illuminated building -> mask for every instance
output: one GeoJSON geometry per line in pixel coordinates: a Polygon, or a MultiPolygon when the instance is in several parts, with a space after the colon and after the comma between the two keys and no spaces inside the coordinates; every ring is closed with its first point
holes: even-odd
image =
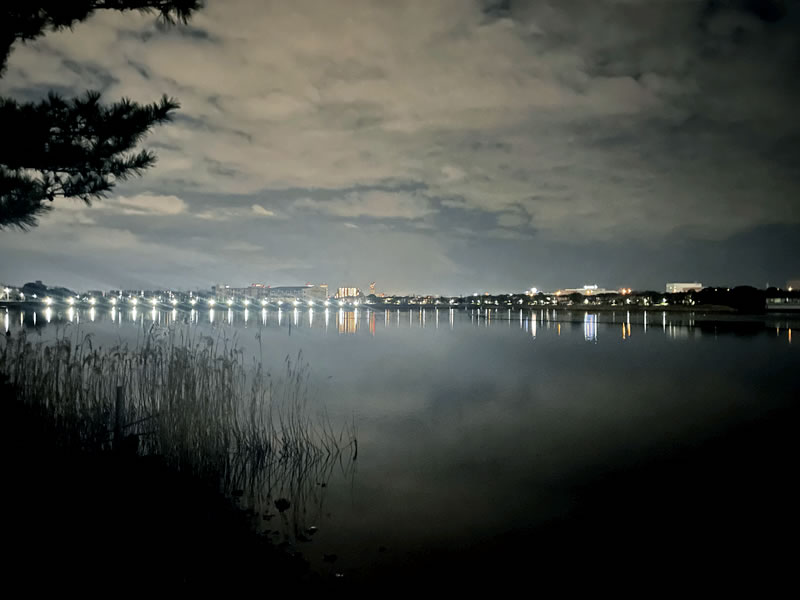
{"type": "Polygon", "coordinates": [[[228,285],[218,284],[214,288],[217,301],[222,302],[229,300],[236,302],[246,299],[257,301],[263,300],[292,302],[296,300],[304,302],[313,301],[324,302],[328,297],[328,288],[327,284],[314,285],[310,284],[295,286],[284,286],[274,287],[259,283],[253,283],[247,287],[235,288],[228,285]]]}
{"type": "Polygon", "coordinates": [[[328,299],[328,288],[327,284],[312,285],[311,283],[299,286],[286,286],[268,287],[268,296],[271,301],[281,301],[290,302],[296,300],[304,302],[312,301],[323,302],[328,299]]]}
{"type": "Polygon", "coordinates": [[[337,291],[336,298],[357,298],[361,296],[361,291],[356,287],[339,287],[337,291]]]}
{"type": "Polygon", "coordinates": [[[694,282],[690,283],[666,283],[666,293],[682,293],[694,291],[700,291],[703,289],[703,285],[698,282],[694,282]]]}
{"type": "Polygon", "coordinates": [[[585,285],[580,288],[572,288],[562,289],[555,292],[555,295],[560,296],[566,296],[574,293],[578,293],[587,296],[606,294],[618,294],[619,290],[611,290],[600,288],[595,284],[593,285],[585,285]]]}

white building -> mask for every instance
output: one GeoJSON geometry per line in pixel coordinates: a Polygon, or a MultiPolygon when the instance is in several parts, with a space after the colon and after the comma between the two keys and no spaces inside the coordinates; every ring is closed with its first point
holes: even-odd
{"type": "Polygon", "coordinates": [[[610,290],[602,288],[595,284],[593,285],[585,285],[580,288],[570,288],[557,290],[554,295],[560,296],[564,296],[577,293],[587,296],[606,294],[616,294],[620,292],[617,290],[610,290]]]}
{"type": "Polygon", "coordinates": [[[682,293],[694,291],[701,291],[703,287],[702,283],[696,282],[691,283],[666,283],[666,293],[682,293]]]}
{"type": "Polygon", "coordinates": [[[268,288],[269,292],[269,299],[272,301],[280,301],[291,302],[296,300],[304,303],[309,301],[322,302],[328,299],[328,288],[327,284],[312,285],[312,284],[297,286],[286,286],[272,287],[268,288]]]}

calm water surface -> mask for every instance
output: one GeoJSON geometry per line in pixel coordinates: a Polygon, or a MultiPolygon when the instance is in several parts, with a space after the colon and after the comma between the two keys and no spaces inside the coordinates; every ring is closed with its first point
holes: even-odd
{"type": "MultiPolygon", "coordinates": [[[[595,496],[597,484],[688,448],[697,448],[744,425],[794,407],[800,354],[797,341],[792,344],[791,317],[744,323],[715,322],[700,314],[601,312],[427,310],[291,311],[112,311],[107,309],[10,312],[3,314],[5,330],[37,329],[46,340],[59,326],[70,335],[93,334],[95,346],[137,341],[151,325],[185,324],[207,335],[234,337],[248,351],[258,356],[260,335],[265,363],[278,372],[285,358],[301,353],[310,366],[312,395],[324,403],[335,422],[356,418],[360,454],[352,476],[333,475],[319,511],[311,516],[320,531],[303,551],[318,565],[324,552],[339,555],[333,568],[350,576],[415,564],[457,551],[506,547],[510,537],[582,514],[595,496]]],[[[610,492],[621,501],[640,485],[639,479],[610,492]]],[[[697,481],[672,477],[669,493],[684,498],[675,486],[697,486],[697,481]]]]}

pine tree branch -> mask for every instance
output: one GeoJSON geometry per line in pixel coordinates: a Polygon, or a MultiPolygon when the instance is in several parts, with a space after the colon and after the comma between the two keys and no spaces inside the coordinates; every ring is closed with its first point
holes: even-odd
{"type": "Polygon", "coordinates": [[[39,103],[20,103],[12,99],[0,98],[0,128],[14,144],[0,145],[0,227],[30,227],[36,225],[36,218],[50,208],[46,202],[58,197],[78,198],[87,203],[105,196],[117,183],[139,175],[156,163],[155,154],[147,150],[134,151],[135,147],[154,126],[168,122],[179,105],[176,100],[164,96],[158,103],[142,105],[127,99],[108,105],[101,104],[99,93],[91,91],[78,98],[65,99],[53,93],[39,103]],[[26,206],[30,213],[30,218],[22,218],[26,206]]]}
{"type": "Polygon", "coordinates": [[[157,13],[159,18],[163,23],[172,25],[180,23],[186,24],[194,12],[203,7],[203,0],[3,0],[0,7],[0,76],[5,71],[8,57],[15,42],[33,40],[43,35],[48,31],[56,31],[69,28],[88,19],[96,10],[136,11],[146,13],[157,13]]]}

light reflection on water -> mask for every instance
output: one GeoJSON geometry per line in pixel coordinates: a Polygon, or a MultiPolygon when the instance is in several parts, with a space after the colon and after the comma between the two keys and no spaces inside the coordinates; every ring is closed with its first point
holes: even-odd
{"type": "MultiPolygon", "coordinates": [[[[338,334],[379,336],[392,330],[405,329],[441,330],[443,311],[447,310],[447,329],[452,332],[466,326],[478,329],[503,327],[510,330],[520,330],[534,339],[541,336],[543,330],[558,337],[563,333],[572,336],[574,324],[581,322],[582,341],[596,343],[601,342],[601,333],[606,326],[621,323],[615,327],[617,340],[631,341],[637,330],[646,335],[653,333],[648,312],[633,313],[629,311],[583,312],[478,308],[470,310],[432,308],[409,309],[381,309],[377,310],[356,308],[349,310],[340,307],[333,316],[338,334]],[[404,312],[409,320],[403,321],[404,312]]],[[[80,325],[82,315],[99,328],[110,321],[120,327],[127,323],[142,326],[145,317],[134,304],[127,312],[114,306],[107,309],[69,307],[59,312],[50,307],[25,311],[5,310],[4,315],[4,330],[32,326],[38,329],[43,326],[69,323],[80,325]],[[12,313],[16,313],[16,327],[12,327],[12,313]]],[[[183,323],[198,326],[248,327],[251,322],[249,309],[239,310],[227,307],[223,324],[217,321],[215,308],[181,311],[176,308],[164,309],[153,307],[146,313],[148,324],[164,326],[183,323]]],[[[285,321],[282,309],[262,308],[256,325],[262,328],[282,329],[290,325],[294,329],[325,333],[329,331],[331,310],[308,308],[303,319],[299,308],[293,308],[289,323],[285,321]]],[[[694,339],[717,332],[707,325],[715,319],[705,315],[698,326],[698,317],[693,313],[668,313],[660,310],[661,326],[659,334],[670,339],[694,339]]],[[[791,342],[791,329],[797,316],[764,316],[771,323],[758,330],[773,330],[775,336],[791,342]]],[[[721,322],[735,325],[736,319],[726,318],[721,322]]]]}

